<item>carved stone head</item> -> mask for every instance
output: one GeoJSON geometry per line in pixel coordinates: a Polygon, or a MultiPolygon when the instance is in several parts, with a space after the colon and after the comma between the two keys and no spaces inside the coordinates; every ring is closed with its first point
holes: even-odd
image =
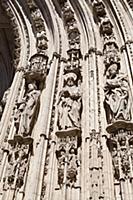
{"type": "Polygon", "coordinates": [[[105,72],[105,73],[107,77],[107,78],[111,78],[111,79],[115,77],[116,75],[117,74],[118,74],[120,67],[120,63],[111,63],[109,66],[109,68],[108,66],[105,72]]]}
{"type": "Polygon", "coordinates": [[[71,86],[75,85],[77,79],[77,75],[76,74],[71,72],[71,73],[66,74],[65,77],[65,85],[70,86],[68,87],[73,87],[71,86]]]}

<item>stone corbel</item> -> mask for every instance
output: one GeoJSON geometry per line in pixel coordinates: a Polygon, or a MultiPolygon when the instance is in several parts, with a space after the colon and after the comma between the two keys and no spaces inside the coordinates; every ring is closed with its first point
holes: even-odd
{"type": "Polygon", "coordinates": [[[111,22],[108,17],[107,17],[103,18],[103,20],[101,21],[100,30],[100,34],[104,37],[106,35],[111,35],[113,32],[113,26],[111,22]]]}
{"type": "Polygon", "coordinates": [[[93,10],[94,18],[96,22],[99,21],[100,22],[102,17],[105,17],[106,13],[105,7],[102,1],[95,2],[94,0],[93,6],[93,10]]]}

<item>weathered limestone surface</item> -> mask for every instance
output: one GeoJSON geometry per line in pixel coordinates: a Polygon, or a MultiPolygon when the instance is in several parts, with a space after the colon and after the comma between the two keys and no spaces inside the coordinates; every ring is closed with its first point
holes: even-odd
{"type": "Polygon", "coordinates": [[[131,1],[125,0],[116,1],[94,0],[78,1],[66,0],[48,0],[44,1],[34,0],[27,0],[11,1],[1,0],[0,5],[0,98],[0,200],[96,200],[100,199],[109,200],[133,200],[133,92],[132,88],[133,60],[133,6],[131,1]]]}

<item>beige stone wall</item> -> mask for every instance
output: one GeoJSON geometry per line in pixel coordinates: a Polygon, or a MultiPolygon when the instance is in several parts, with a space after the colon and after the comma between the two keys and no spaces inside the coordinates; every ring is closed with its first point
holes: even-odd
{"type": "MultiPolygon", "coordinates": [[[[133,200],[132,184],[133,164],[132,148],[133,144],[132,136],[133,132],[132,113],[132,58],[133,54],[132,37],[133,37],[132,24],[133,13],[128,2],[123,0],[117,1],[88,0],[84,1],[60,0],[47,1],[32,0],[8,1],[2,0],[0,6],[9,22],[13,39],[9,38],[5,40],[5,35],[1,41],[0,50],[4,56],[1,61],[1,92],[5,91],[11,81],[14,67],[15,71],[13,80],[9,90],[6,91],[1,101],[0,142],[0,200],[90,200],[96,200],[100,199],[111,200],[133,200]],[[8,55],[13,44],[12,57],[8,55]],[[12,65],[7,66],[6,62],[10,63],[12,59],[12,65]],[[5,55],[5,51],[7,51],[7,61],[5,55]]],[[[0,35],[5,31],[0,27],[1,30],[0,35]]]]}

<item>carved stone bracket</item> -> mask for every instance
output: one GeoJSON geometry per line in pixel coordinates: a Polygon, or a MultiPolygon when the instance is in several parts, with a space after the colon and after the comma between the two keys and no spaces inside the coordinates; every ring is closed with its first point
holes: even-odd
{"type": "Polygon", "coordinates": [[[104,17],[105,17],[106,13],[105,7],[103,3],[101,2],[103,1],[94,1],[93,4],[93,12],[94,18],[96,22],[101,21],[101,18],[104,17]]]}
{"type": "Polygon", "coordinates": [[[108,18],[109,17],[106,17],[102,19],[100,27],[100,33],[102,36],[106,36],[107,35],[108,36],[112,34],[113,32],[113,26],[111,22],[108,18]]]}
{"type": "Polygon", "coordinates": [[[30,65],[26,67],[28,68],[25,69],[25,73],[24,75],[27,81],[29,82],[33,80],[42,81],[46,79],[47,73],[47,68],[48,56],[45,56],[47,55],[36,53],[38,54],[33,55],[30,59],[30,65]]]}

